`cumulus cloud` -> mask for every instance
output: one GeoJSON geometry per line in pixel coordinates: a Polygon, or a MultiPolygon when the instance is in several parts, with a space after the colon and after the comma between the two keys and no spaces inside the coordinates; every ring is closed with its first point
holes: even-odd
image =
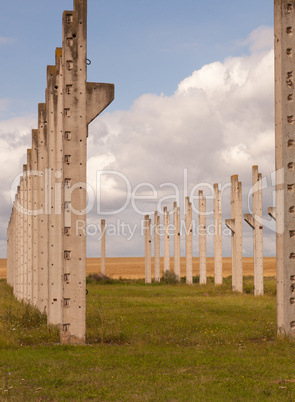
{"type": "MultiPolygon", "coordinates": [[[[264,215],[267,216],[267,207],[272,205],[273,188],[270,173],[274,171],[274,98],[273,87],[274,77],[273,48],[270,39],[271,29],[263,27],[253,31],[245,42],[249,48],[250,54],[238,57],[232,57],[206,65],[181,81],[172,96],[145,94],[137,99],[129,111],[105,112],[90,125],[88,143],[88,173],[89,183],[96,193],[96,207],[88,214],[88,224],[98,224],[100,218],[106,218],[107,222],[113,229],[107,240],[107,253],[111,256],[143,255],[144,245],[140,225],[143,214],[154,212],[161,197],[167,198],[157,206],[161,209],[166,203],[171,211],[176,194],[181,204],[183,218],[184,197],[189,194],[196,185],[203,183],[204,194],[211,195],[211,186],[218,181],[224,187],[223,200],[224,219],[230,217],[230,175],[238,174],[243,183],[243,213],[248,213],[247,193],[251,185],[251,168],[255,163],[267,179],[268,187],[264,192],[264,215]],[[124,211],[109,215],[114,210],[119,211],[124,204],[128,205],[124,211]],[[135,230],[136,235],[128,241],[130,230],[135,230]],[[132,190],[137,199],[132,204],[131,199],[132,190]],[[123,231],[123,223],[131,226],[123,231]],[[134,210],[142,210],[142,215],[134,210]]],[[[25,120],[0,122],[0,138],[3,143],[1,156],[11,169],[11,177],[19,167],[15,161],[20,161],[30,143],[31,119],[25,120]],[[10,160],[9,153],[13,147],[14,161],[10,160]]],[[[244,243],[245,255],[252,255],[252,229],[244,224],[244,243]]],[[[99,248],[98,234],[88,238],[88,256],[96,256],[99,248]]],[[[274,233],[270,229],[265,236],[265,252],[273,253],[274,233]]],[[[224,255],[230,255],[230,236],[224,237],[224,255]]],[[[208,236],[208,254],[213,256],[213,237],[208,236]]],[[[194,243],[194,255],[199,251],[196,237],[194,243]]],[[[208,199],[208,210],[212,210],[212,200],[208,199]]],[[[208,218],[208,226],[212,221],[212,213],[208,218]]],[[[182,240],[182,253],[185,244],[182,240]]],[[[275,224],[269,224],[273,230],[275,224]]]]}
{"type": "MultiPolygon", "coordinates": [[[[97,155],[108,155],[106,169],[118,171],[125,175],[130,182],[132,188],[145,181],[154,185],[157,192],[157,199],[164,195],[173,194],[173,190],[161,189],[160,185],[166,182],[173,182],[180,190],[182,211],[185,186],[183,181],[184,169],[188,170],[188,192],[198,183],[212,184],[219,181],[222,185],[229,183],[231,174],[239,174],[244,186],[245,197],[243,213],[247,213],[247,192],[251,185],[251,166],[258,163],[260,172],[267,176],[274,170],[274,102],[273,83],[274,79],[273,48],[270,38],[273,34],[272,29],[263,27],[252,32],[245,42],[250,47],[250,54],[239,57],[229,57],[222,62],[218,61],[202,67],[180,82],[172,96],[145,94],[136,100],[130,110],[106,113],[94,122],[90,131],[89,143],[93,153],[97,149],[97,155]]],[[[122,205],[126,196],[124,180],[112,176],[112,185],[103,189],[103,205],[114,207],[122,205]]],[[[152,193],[146,190],[146,195],[150,195],[150,200],[136,202],[144,212],[150,212],[157,207],[157,201],[151,198],[152,193]]],[[[139,217],[131,206],[125,212],[115,216],[134,224],[139,222],[139,217]]],[[[244,249],[247,255],[252,253],[252,230],[245,225],[244,249]]],[[[230,217],[230,190],[224,192],[224,218],[230,217]]],[[[264,209],[266,213],[267,206],[272,205],[272,194],[271,181],[268,176],[269,189],[265,191],[264,209]]],[[[122,239],[110,239],[111,249],[122,254],[124,250],[122,239]]],[[[143,254],[143,241],[138,238],[134,240],[134,249],[143,254]]],[[[228,256],[230,252],[230,242],[225,239],[224,251],[228,256]]],[[[208,239],[208,246],[211,254],[213,250],[212,239],[208,239]]],[[[273,242],[273,235],[269,232],[269,242],[273,242]]],[[[167,201],[171,210],[173,198],[167,201]]],[[[115,220],[111,217],[107,217],[110,223],[115,220]]],[[[98,218],[90,215],[90,220],[98,218]]],[[[213,219],[209,215],[208,222],[213,219]]],[[[266,237],[266,250],[268,249],[266,237]]]]}

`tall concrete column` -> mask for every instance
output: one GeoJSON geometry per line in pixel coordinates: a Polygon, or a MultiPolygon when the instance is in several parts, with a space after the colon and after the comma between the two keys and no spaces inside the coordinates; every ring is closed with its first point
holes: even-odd
{"type": "Polygon", "coordinates": [[[177,205],[177,202],[174,202],[173,206],[174,216],[174,272],[175,274],[178,278],[179,281],[181,276],[180,255],[180,209],[177,205]]]}
{"type": "Polygon", "coordinates": [[[16,296],[18,300],[21,300],[22,284],[22,232],[21,227],[22,229],[21,208],[21,191],[20,187],[22,180],[22,178],[20,178],[20,184],[17,188],[17,246],[18,250],[17,267],[17,281],[16,296]]]}
{"type": "Polygon", "coordinates": [[[164,216],[164,273],[168,271],[170,271],[170,237],[169,233],[170,217],[170,216],[166,206],[163,208],[164,216]]]}
{"type": "Polygon", "coordinates": [[[221,190],[219,190],[219,186],[216,182],[213,186],[214,190],[214,279],[215,285],[221,285],[223,280],[222,263],[222,197],[221,190]]]}
{"type": "Polygon", "coordinates": [[[23,238],[24,244],[23,248],[24,260],[24,264],[23,285],[23,299],[26,303],[27,301],[28,289],[28,217],[27,213],[28,205],[28,174],[27,176],[28,166],[24,164],[23,171],[23,205],[24,209],[23,214],[23,232],[24,240],[23,238]]]}
{"type": "Polygon", "coordinates": [[[243,292],[243,268],[242,257],[243,251],[242,224],[242,184],[238,180],[238,175],[231,176],[231,219],[226,219],[225,223],[227,227],[231,230],[232,234],[232,287],[233,291],[243,292]]]}
{"type": "Polygon", "coordinates": [[[68,235],[66,228],[64,234],[63,221],[64,212],[63,203],[63,178],[63,119],[63,80],[62,57],[62,48],[57,48],[55,54],[55,66],[47,66],[47,73],[46,109],[47,115],[48,151],[48,166],[50,174],[49,181],[49,200],[50,202],[48,219],[49,235],[48,261],[49,269],[48,302],[48,323],[56,325],[61,324],[62,318],[62,284],[60,279],[63,275],[63,264],[64,260],[63,251],[63,234],[68,235]]]}
{"type": "Polygon", "coordinates": [[[149,215],[146,215],[145,218],[145,283],[151,283],[151,220],[149,219],[149,215]]]}
{"type": "Polygon", "coordinates": [[[63,44],[62,48],[63,70],[63,81],[62,85],[63,91],[63,151],[64,155],[63,174],[65,189],[64,201],[65,207],[64,238],[64,255],[63,274],[61,339],[61,343],[77,344],[85,342],[86,314],[86,235],[76,229],[86,224],[86,173],[88,125],[110,104],[114,97],[114,84],[86,83],[87,69],[87,0],[74,0],[74,11],[65,11],[63,15],[63,44]]]}
{"type": "Polygon", "coordinates": [[[31,152],[32,160],[32,210],[34,211],[32,217],[32,279],[33,283],[32,292],[33,292],[32,297],[33,305],[38,307],[38,279],[39,271],[38,248],[38,213],[37,209],[38,205],[38,190],[37,186],[38,178],[38,130],[32,130],[32,154],[31,152]]]}
{"type": "Polygon", "coordinates": [[[263,274],[263,237],[262,214],[262,175],[258,171],[258,166],[252,166],[252,206],[253,214],[244,214],[244,220],[253,228],[253,246],[254,268],[254,295],[257,296],[263,295],[264,291],[263,274]]]}
{"type": "Polygon", "coordinates": [[[15,297],[18,298],[18,287],[19,277],[18,279],[19,273],[19,238],[18,217],[18,193],[16,193],[14,206],[15,218],[15,225],[14,223],[15,231],[14,235],[15,247],[15,264],[14,281],[14,285],[13,292],[15,297]]]}
{"type": "Polygon", "coordinates": [[[19,192],[20,196],[19,198],[20,202],[20,282],[19,287],[20,285],[19,294],[19,299],[23,301],[24,295],[24,214],[23,210],[24,200],[24,189],[23,191],[24,183],[24,178],[23,175],[20,179],[20,184],[19,188],[20,188],[19,192]]]}
{"type": "Polygon", "coordinates": [[[38,107],[38,168],[39,174],[37,178],[37,208],[40,212],[38,216],[38,260],[39,264],[38,283],[38,307],[41,312],[48,310],[48,198],[48,171],[47,167],[48,155],[48,145],[46,111],[46,104],[39,104],[38,107]]]}
{"type": "Polygon", "coordinates": [[[277,235],[276,239],[277,285],[277,326],[278,334],[284,334],[291,337],[295,337],[295,272],[294,268],[295,254],[295,223],[294,219],[295,207],[294,197],[295,187],[295,129],[294,106],[295,96],[294,92],[295,60],[295,0],[275,0],[274,6],[275,50],[275,143],[276,153],[275,157],[276,165],[276,225],[277,235]]]}
{"type": "Polygon", "coordinates": [[[199,192],[199,270],[200,274],[199,281],[200,284],[207,284],[206,258],[206,203],[206,197],[203,196],[203,192],[201,189],[199,192]]]}
{"type": "Polygon", "coordinates": [[[188,284],[192,284],[193,282],[193,262],[192,241],[192,205],[190,201],[189,202],[189,197],[186,197],[185,200],[185,236],[186,242],[185,240],[186,256],[186,283],[188,284]]]}
{"type": "Polygon", "coordinates": [[[154,214],[154,260],[155,278],[155,282],[160,282],[160,216],[159,216],[157,211],[155,211],[154,214]]]}
{"type": "Polygon", "coordinates": [[[106,226],[104,218],[102,221],[101,219],[101,273],[102,275],[106,275],[106,226]]]}
{"type": "Polygon", "coordinates": [[[27,269],[28,273],[27,278],[27,302],[32,304],[33,300],[32,301],[33,295],[33,269],[32,271],[33,263],[33,250],[32,237],[33,233],[32,226],[33,222],[32,215],[33,204],[32,175],[31,173],[32,169],[32,151],[30,148],[27,152],[27,211],[27,269]]]}

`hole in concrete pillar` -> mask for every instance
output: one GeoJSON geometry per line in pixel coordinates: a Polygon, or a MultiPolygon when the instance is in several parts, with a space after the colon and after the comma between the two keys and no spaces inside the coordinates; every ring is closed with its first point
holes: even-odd
{"type": "Polygon", "coordinates": [[[64,209],[69,210],[71,206],[71,202],[67,202],[67,200],[64,204],[64,209]]]}
{"type": "Polygon", "coordinates": [[[289,258],[291,260],[295,260],[295,253],[290,253],[289,258]]]}
{"type": "MultiPolygon", "coordinates": [[[[65,108],[64,111],[65,116],[70,117],[70,108],[65,108]]],[[[292,117],[293,119],[293,116],[292,117]]]]}
{"type": "Polygon", "coordinates": [[[55,302],[58,300],[55,298],[52,300],[55,302]]]}
{"type": "Polygon", "coordinates": [[[69,307],[70,305],[70,299],[68,298],[64,298],[63,302],[63,306],[65,307],[69,307]]]}
{"type": "Polygon", "coordinates": [[[64,159],[66,164],[69,165],[71,162],[71,155],[65,155],[64,159]]]}
{"type": "Polygon", "coordinates": [[[71,132],[70,131],[66,131],[65,134],[65,139],[69,141],[71,140],[71,132]]]}
{"type": "Polygon", "coordinates": [[[287,185],[288,191],[289,193],[293,193],[295,189],[295,184],[289,184],[287,185]]]}
{"type": "Polygon", "coordinates": [[[70,327],[70,324],[63,324],[63,330],[64,332],[68,332],[70,327]]]}
{"type": "Polygon", "coordinates": [[[67,14],[66,16],[66,20],[68,23],[72,23],[73,21],[73,14],[67,14]]]}
{"type": "Polygon", "coordinates": [[[292,321],[290,324],[291,329],[294,330],[295,328],[295,321],[292,321]]]}
{"type": "Polygon", "coordinates": [[[64,250],[64,257],[66,260],[70,260],[71,258],[71,251],[66,250],[65,252],[64,250]]]}
{"type": "Polygon", "coordinates": [[[71,94],[73,91],[73,86],[72,85],[68,85],[66,86],[67,94],[71,94]]]}
{"type": "Polygon", "coordinates": [[[290,303],[291,305],[295,304],[295,298],[290,298],[290,303]]]}
{"type": "Polygon", "coordinates": [[[293,82],[292,79],[288,79],[286,80],[287,86],[291,88],[293,86],[293,82]]]}
{"type": "Polygon", "coordinates": [[[290,170],[294,170],[295,165],[293,164],[295,163],[291,162],[288,164],[288,169],[290,170]]]}
{"type": "Polygon", "coordinates": [[[295,212],[295,206],[291,206],[289,209],[289,213],[294,214],[295,212]]]}
{"type": "Polygon", "coordinates": [[[295,116],[291,115],[286,117],[288,118],[287,119],[288,123],[293,124],[294,120],[293,117],[295,116]]]}
{"type": "Polygon", "coordinates": [[[68,37],[67,40],[67,45],[70,47],[74,46],[73,45],[73,38],[72,37],[68,37]]]}
{"type": "Polygon", "coordinates": [[[70,275],[69,273],[65,274],[64,275],[64,281],[69,281],[70,275]]]}
{"type": "Polygon", "coordinates": [[[293,4],[292,3],[288,3],[287,6],[287,11],[290,12],[293,10],[293,4]]]}
{"type": "Polygon", "coordinates": [[[72,70],[74,66],[74,62],[72,60],[68,60],[66,63],[67,67],[68,70],[72,70]]]}
{"type": "Polygon", "coordinates": [[[291,275],[290,278],[291,281],[294,282],[295,282],[295,275],[291,275]]]}
{"type": "Polygon", "coordinates": [[[295,147],[295,141],[291,139],[289,140],[288,141],[288,146],[289,148],[294,147],[295,147]]]}
{"type": "Polygon", "coordinates": [[[290,230],[289,232],[290,238],[293,238],[295,235],[295,230],[290,230]]]}
{"type": "Polygon", "coordinates": [[[64,233],[66,236],[70,236],[71,232],[71,228],[69,227],[65,227],[64,229],[64,233]]]}
{"type": "Polygon", "coordinates": [[[66,185],[69,189],[71,183],[71,179],[69,178],[65,178],[65,187],[66,185]]]}
{"type": "Polygon", "coordinates": [[[76,34],[74,32],[73,37],[74,38],[76,38],[76,34]]]}
{"type": "Polygon", "coordinates": [[[287,55],[291,56],[292,54],[292,48],[288,48],[286,51],[287,55]]]}
{"type": "Polygon", "coordinates": [[[286,28],[286,30],[287,34],[291,34],[292,32],[292,27],[290,26],[286,28]]]}

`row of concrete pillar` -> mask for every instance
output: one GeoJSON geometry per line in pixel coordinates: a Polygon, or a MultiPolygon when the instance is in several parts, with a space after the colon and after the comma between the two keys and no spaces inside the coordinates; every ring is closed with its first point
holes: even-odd
{"type": "MultiPolygon", "coordinates": [[[[226,226],[231,230],[232,236],[232,287],[234,291],[243,292],[243,266],[242,259],[243,255],[242,212],[242,184],[238,180],[238,176],[234,174],[231,178],[231,218],[225,220],[226,226]]],[[[244,214],[244,219],[253,229],[254,271],[254,295],[263,295],[263,237],[262,214],[262,176],[258,171],[258,166],[252,166],[252,188],[253,214],[244,214]]],[[[166,206],[163,210],[164,248],[164,273],[170,270],[170,252],[169,229],[173,228],[174,248],[174,264],[173,271],[180,281],[180,208],[174,202],[173,211],[173,225],[170,225],[170,217],[166,206]]],[[[218,184],[214,184],[214,280],[216,285],[222,285],[222,206],[221,191],[218,184]]],[[[200,189],[199,194],[198,216],[199,228],[199,284],[206,284],[207,280],[206,257],[206,198],[200,189]]],[[[185,202],[185,250],[186,266],[185,275],[187,284],[193,284],[193,255],[192,204],[187,196],[185,202]]],[[[150,216],[145,215],[145,277],[146,283],[151,283],[152,239],[150,216]]],[[[160,282],[160,218],[158,212],[154,213],[154,260],[155,282],[160,282]]]]}
{"type": "Polygon", "coordinates": [[[38,105],[38,129],[32,131],[32,146],[27,153],[27,162],[23,169],[23,175],[20,180],[8,228],[8,281],[18,299],[30,304],[47,313],[48,324],[60,325],[61,343],[84,343],[86,326],[86,234],[77,230],[77,222],[86,224],[86,174],[88,125],[114,98],[114,84],[87,83],[87,0],[74,0],[74,11],[65,11],[63,15],[63,46],[56,49],[54,66],[47,66],[47,87],[45,95],[45,103],[38,105]]]}

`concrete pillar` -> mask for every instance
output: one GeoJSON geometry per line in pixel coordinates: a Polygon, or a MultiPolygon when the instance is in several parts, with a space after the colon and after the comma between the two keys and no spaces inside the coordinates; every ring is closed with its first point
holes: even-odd
{"type": "Polygon", "coordinates": [[[32,301],[33,295],[33,272],[32,268],[33,264],[33,250],[32,237],[33,233],[32,228],[32,221],[33,221],[31,212],[33,207],[33,202],[32,195],[33,197],[32,182],[32,173],[31,175],[32,167],[32,151],[30,148],[27,152],[27,211],[27,215],[26,213],[27,219],[27,272],[28,270],[27,279],[27,302],[32,304],[33,300],[32,301]]]}
{"type": "Polygon", "coordinates": [[[262,214],[262,175],[258,171],[258,166],[252,166],[252,206],[253,214],[245,214],[244,217],[245,221],[252,227],[253,231],[253,246],[254,268],[254,296],[260,296],[264,294],[263,271],[263,237],[262,214]]]}
{"type": "MultiPolygon", "coordinates": [[[[17,261],[17,279],[16,296],[18,300],[21,300],[21,286],[22,256],[22,240],[21,236],[22,234],[21,229],[22,225],[21,212],[21,193],[20,184],[17,188],[17,247],[18,251],[17,256],[18,254],[17,261]]],[[[21,185],[22,178],[20,179],[20,183],[21,185]]]]}
{"type": "Polygon", "coordinates": [[[189,202],[189,197],[186,197],[185,200],[185,234],[186,240],[185,244],[186,252],[186,283],[188,284],[192,284],[193,282],[193,262],[192,241],[192,205],[190,201],[189,202]]]}
{"type": "Polygon", "coordinates": [[[16,193],[15,198],[14,208],[15,216],[15,221],[14,225],[15,231],[14,235],[15,249],[15,263],[14,282],[13,293],[16,298],[18,298],[18,289],[19,261],[19,239],[18,218],[18,193],[16,193]]]}
{"type": "Polygon", "coordinates": [[[27,197],[28,189],[28,174],[27,176],[28,166],[24,164],[23,171],[23,206],[24,210],[23,211],[23,232],[24,240],[23,238],[24,243],[23,248],[24,259],[24,263],[23,286],[23,300],[27,303],[28,285],[28,217],[27,213],[28,205],[28,195],[27,197]]]}
{"type": "Polygon", "coordinates": [[[61,280],[63,273],[63,224],[62,226],[64,209],[62,208],[63,202],[62,182],[63,158],[63,92],[62,49],[57,48],[55,55],[56,66],[47,66],[47,73],[46,109],[47,117],[48,158],[49,186],[49,191],[48,196],[50,204],[49,206],[48,225],[49,232],[48,237],[49,246],[48,249],[48,263],[49,269],[48,273],[49,277],[48,282],[48,324],[56,325],[61,324],[62,292],[62,284],[61,280]]]}
{"type": "Polygon", "coordinates": [[[160,216],[159,216],[157,211],[155,211],[154,214],[154,260],[155,278],[155,282],[160,282],[160,274],[161,276],[160,269],[160,216]]]}
{"type": "Polygon", "coordinates": [[[174,202],[174,208],[173,206],[174,216],[174,272],[177,277],[179,281],[181,276],[180,265],[180,209],[177,205],[177,202],[174,202]]]}
{"type": "Polygon", "coordinates": [[[214,188],[214,279],[215,285],[221,285],[223,280],[222,263],[222,197],[221,190],[219,190],[219,186],[216,182],[213,186],[214,188]]]}
{"type": "Polygon", "coordinates": [[[150,220],[148,215],[146,215],[145,218],[145,283],[151,283],[151,220],[150,220]]]}
{"type": "Polygon", "coordinates": [[[170,217],[170,216],[166,206],[163,208],[164,216],[164,273],[168,271],[170,271],[170,237],[169,233],[170,217]]]}
{"type": "Polygon", "coordinates": [[[64,95],[63,100],[63,150],[64,154],[63,177],[65,188],[65,212],[63,252],[64,256],[63,273],[61,341],[63,343],[77,344],[85,342],[86,314],[86,234],[76,229],[86,224],[86,176],[88,124],[110,104],[114,97],[114,88],[113,84],[86,83],[87,69],[87,0],[74,0],[74,11],[65,11],[63,15],[63,44],[62,49],[63,69],[63,79],[62,86],[64,95]]]}
{"type": "Polygon", "coordinates": [[[101,273],[102,275],[106,275],[106,232],[105,234],[106,230],[105,219],[101,220],[101,273]]]}
{"type": "Polygon", "coordinates": [[[24,180],[23,175],[20,179],[20,188],[19,192],[20,196],[19,198],[20,204],[20,273],[19,294],[19,299],[23,301],[24,293],[24,218],[23,207],[24,193],[23,188],[24,184],[24,180]]]}
{"type": "Polygon", "coordinates": [[[242,257],[243,251],[242,224],[242,184],[238,180],[238,175],[231,176],[231,219],[226,219],[225,223],[227,227],[231,230],[232,234],[232,287],[233,291],[243,292],[243,270],[242,257]]]}
{"type": "Polygon", "coordinates": [[[200,274],[199,281],[200,284],[205,284],[207,283],[206,260],[206,197],[203,196],[203,191],[199,189],[199,270],[200,274]]]}
{"type": "Polygon", "coordinates": [[[38,180],[38,130],[32,130],[32,151],[31,155],[32,169],[32,210],[34,211],[32,217],[32,280],[33,284],[32,289],[32,302],[34,306],[38,307],[38,279],[39,271],[38,248],[38,214],[37,210],[38,204],[38,190],[37,186],[38,180]]]}
{"type": "Polygon", "coordinates": [[[295,184],[295,119],[294,106],[295,96],[294,91],[295,63],[295,0],[290,0],[274,1],[275,54],[275,143],[276,153],[275,157],[276,163],[276,228],[277,232],[276,243],[277,273],[277,326],[278,334],[284,334],[291,337],[295,337],[295,273],[294,269],[295,253],[295,225],[294,221],[295,205],[294,200],[295,184]]]}
{"type": "Polygon", "coordinates": [[[38,168],[39,174],[37,178],[37,208],[40,212],[38,216],[38,259],[39,265],[38,282],[38,307],[41,312],[48,310],[48,198],[48,172],[47,168],[48,164],[48,144],[46,112],[46,104],[38,104],[38,111],[38,168]]]}

